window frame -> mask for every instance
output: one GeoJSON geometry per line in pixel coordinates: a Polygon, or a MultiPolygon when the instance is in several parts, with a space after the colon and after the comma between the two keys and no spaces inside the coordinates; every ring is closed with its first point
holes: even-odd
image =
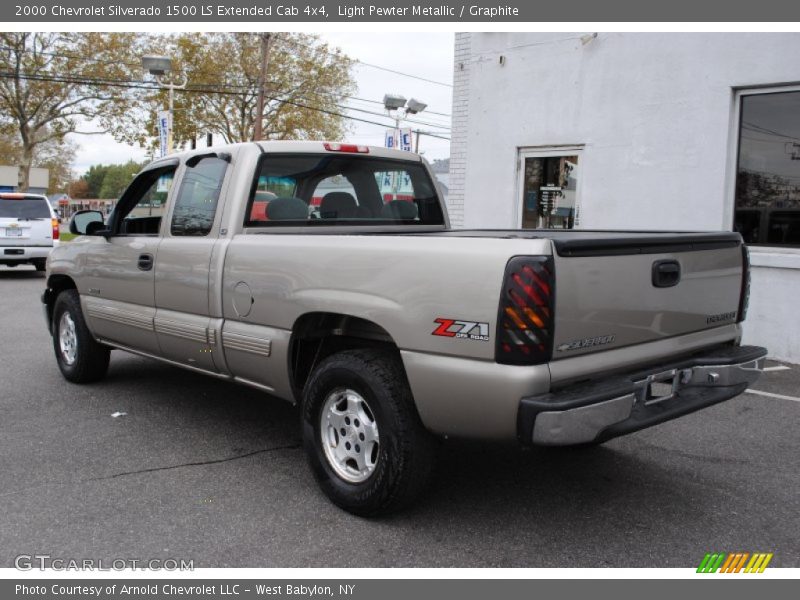
{"type": "MultiPolygon", "coordinates": [[[[176,159],[170,159],[149,165],[137,174],[115,205],[109,220],[108,227],[111,233],[109,237],[159,237],[163,235],[167,215],[171,215],[171,201],[176,189],[176,182],[180,174],[180,162],[176,159]],[[131,233],[121,233],[119,230],[124,219],[118,209],[121,207],[126,208],[131,201],[130,196],[141,191],[141,180],[158,172],[159,177],[171,170],[173,175],[173,181],[165,199],[165,211],[161,218],[158,232],[153,234],[131,233]]],[[[124,215],[128,216],[141,198],[140,193],[138,199],[124,215]]]]}
{"type": "MultiPolygon", "coordinates": [[[[569,144],[565,145],[523,146],[517,147],[516,170],[516,178],[514,196],[514,227],[522,231],[523,221],[523,191],[525,187],[525,160],[529,158],[551,158],[569,156],[578,156],[579,166],[583,169],[585,157],[585,144],[569,144]]],[[[573,221],[573,230],[580,229],[583,175],[577,179],[575,194],[575,215],[573,221]]]]}
{"type": "MultiPolygon", "coordinates": [[[[165,215],[164,236],[177,239],[188,238],[207,238],[213,234],[221,215],[221,206],[224,202],[226,186],[231,170],[231,161],[219,156],[210,154],[200,157],[196,165],[189,167],[184,160],[181,165],[180,173],[176,173],[172,188],[168,197],[168,209],[165,215]],[[186,177],[190,170],[197,167],[204,159],[217,159],[226,163],[225,170],[219,184],[214,216],[208,232],[203,235],[195,235],[175,234],[172,229],[173,221],[179,198],[186,182],[186,177]]],[[[189,156],[186,161],[194,157],[189,156]]]]}
{"type": "MultiPolygon", "coordinates": [[[[722,226],[730,231],[735,231],[736,197],[736,185],[738,173],[742,111],[742,99],[747,96],[765,95],[779,93],[795,92],[800,93],[800,83],[787,83],[736,87],[733,90],[732,107],[729,128],[728,155],[722,226]]],[[[755,252],[793,254],[800,255],[800,248],[784,245],[772,245],[765,243],[754,245],[748,244],[748,249],[755,252]]],[[[761,228],[768,228],[768,221],[759,223],[761,228]]],[[[768,212],[762,212],[762,216],[768,216],[768,212]]]]}

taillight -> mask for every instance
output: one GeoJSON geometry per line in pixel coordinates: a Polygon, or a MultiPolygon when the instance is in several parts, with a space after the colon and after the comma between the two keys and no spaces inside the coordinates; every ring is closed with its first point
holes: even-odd
{"type": "Polygon", "coordinates": [[[364,145],[348,144],[326,142],[322,143],[325,149],[329,151],[351,153],[369,153],[369,147],[364,145]]]}
{"type": "Polygon", "coordinates": [[[749,252],[746,245],[743,243],[741,247],[742,249],[742,275],[740,297],[738,312],[737,322],[741,322],[745,320],[749,302],[750,284],[750,265],[749,252]]]}
{"type": "Polygon", "coordinates": [[[533,257],[519,256],[511,259],[507,265],[501,293],[497,326],[496,345],[496,359],[499,364],[530,365],[549,361],[552,354],[554,321],[555,291],[554,263],[552,257],[533,257]]]}
{"type": "Polygon", "coordinates": [[[58,240],[60,235],[59,223],[58,219],[54,218],[51,219],[52,233],[52,239],[54,240],[58,240]]]}

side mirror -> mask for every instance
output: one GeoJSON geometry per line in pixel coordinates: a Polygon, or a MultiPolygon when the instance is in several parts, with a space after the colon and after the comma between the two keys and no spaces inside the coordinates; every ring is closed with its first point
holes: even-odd
{"type": "Polygon", "coordinates": [[[102,212],[93,210],[82,210],[75,213],[72,217],[69,224],[69,232],[77,235],[92,235],[104,228],[104,222],[102,212]]]}

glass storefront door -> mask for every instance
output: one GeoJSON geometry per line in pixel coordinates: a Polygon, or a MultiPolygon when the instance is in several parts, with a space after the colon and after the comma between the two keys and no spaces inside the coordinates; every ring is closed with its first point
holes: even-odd
{"type": "Polygon", "coordinates": [[[555,153],[529,152],[522,151],[520,155],[522,176],[521,229],[547,228],[570,229],[576,226],[579,206],[578,199],[579,152],[559,155],[555,153]]]}

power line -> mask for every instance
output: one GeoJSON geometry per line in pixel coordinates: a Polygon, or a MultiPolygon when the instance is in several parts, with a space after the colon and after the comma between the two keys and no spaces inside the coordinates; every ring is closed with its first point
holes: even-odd
{"type": "Polygon", "coordinates": [[[800,141],[800,138],[793,136],[777,131],[770,129],[764,127],[751,122],[742,121],[742,129],[749,130],[755,132],[781,137],[797,141],[800,141]]]}
{"type": "Polygon", "coordinates": [[[380,70],[395,74],[429,83],[451,88],[453,88],[453,84],[438,81],[418,76],[392,69],[369,63],[356,59],[355,60],[358,64],[380,70]]]}
{"type": "MultiPolygon", "coordinates": [[[[433,84],[452,88],[454,84],[439,81],[404,72],[379,65],[362,61],[359,59],[352,59],[358,64],[402,76],[422,81],[433,84]]],[[[318,49],[319,47],[309,43],[304,43],[297,40],[284,39],[283,41],[290,43],[288,44],[300,45],[314,49],[318,49]]],[[[337,54],[327,50],[325,50],[326,53],[331,54],[337,54]]]]}
{"type": "MultiPolygon", "coordinates": [[[[123,65],[136,70],[141,68],[141,64],[122,62],[118,60],[102,60],[84,56],[43,51],[39,51],[37,54],[59,58],[88,61],[96,64],[113,65],[123,65]]],[[[379,65],[365,62],[358,59],[351,59],[356,63],[395,74],[431,83],[452,88],[452,84],[438,81],[403,72],[379,65]]],[[[323,49],[326,54],[335,56],[339,54],[313,44],[305,43],[296,40],[285,38],[277,38],[283,42],[297,46],[303,46],[313,49],[323,49]]],[[[249,87],[238,84],[223,83],[204,83],[199,85],[217,86],[227,88],[232,87],[249,87]]],[[[384,103],[379,101],[351,96],[343,96],[343,97],[381,105],[384,103]]],[[[451,114],[425,109],[427,113],[451,118],[451,114]]],[[[6,46],[0,46],[0,50],[18,51],[17,49],[6,46]]],[[[23,48],[24,52],[32,53],[33,51],[27,48],[23,48]]]]}
{"type": "MultiPolygon", "coordinates": [[[[151,84],[107,79],[86,77],[78,75],[66,75],[62,76],[25,74],[5,73],[0,76],[8,78],[18,77],[22,79],[67,83],[79,85],[107,85],[113,87],[148,90],[157,92],[162,89],[155,84],[151,84]]],[[[246,92],[238,92],[227,89],[207,89],[215,87],[215,84],[196,84],[189,84],[183,91],[188,92],[210,94],[245,96],[246,92]]],[[[388,115],[383,114],[356,107],[352,107],[334,102],[335,106],[342,109],[355,111],[391,119],[388,115]]],[[[435,123],[411,119],[405,120],[413,124],[450,130],[450,128],[440,123],[435,123]]],[[[253,93],[257,93],[254,88],[241,86],[242,89],[253,93]]],[[[270,99],[281,102],[286,100],[278,97],[270,97],[270,99]]],[[[389,128],[392,123],[387,123],[382,125],[389,128]]],[[[301,99],[309,100],[307,96],[302,95],[301,99]]],[[[326,94],[330,97],[334,97],[334,94],[326,94]]]]}
{"type": "MultiPolygon", "coordinates": [[[[26,80],[43,81],[62,83],[70,83],[78,85],[95,85],[134,89],[143,89],[153,91],[161,89],[155,86],[116,80],[105,80],[98,78],[84,78],[76,77],[70,78],[64,77],[0,72],[0,78],[17,78],[26,80]]],[[[389,124],[377,122],[298,102],[271,96],[264,96],[268,99],[282,104],[286,104],[342,118],[379,126],[383,128],[389,127],[389,124]]],[[[242,96],[241,92],[231,91],[202,89],[195,87],[188,87],[183,92],[188,93],[197,93],[231,95],[242,96]]],[[[428,131],[418,130],[419,134],[449,141],[450,138],[428,131]]]]}

